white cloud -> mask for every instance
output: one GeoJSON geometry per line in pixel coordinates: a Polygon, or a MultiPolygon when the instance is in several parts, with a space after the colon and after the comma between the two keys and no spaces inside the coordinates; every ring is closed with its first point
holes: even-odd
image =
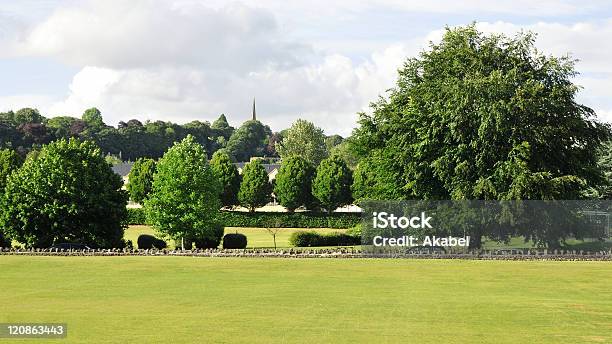
{"type": "MultiPolygon", "coordinates": [[[[81,2],[61,8],[17,38],[14,49],[0,49],[21,56],[45,56],[78,66],[80,70],[73,78],[64,99],[24,95],[20,98],[0,98],[0,105],[15,104],[14,109],[31,104],[38,106],[48,115],[79,114],[91,106],[98,106],[109,124],[135,117],[142,119],[158,119],[183,122],[195,119],[212,120],[224,112],[235,126],[249,118],[252,96],[257,97],[258,116],[275,130],[286,128],[299,117],[313,121],[328,132],[348,135],[355,124],[356,113],[367,109],[367,105],[395,83],[397,69],[408,56],[414,56],[431,40],[439,40],[444,30],[435,30],[422,37],[396,42],[371,41],[367,48],[371,53],[361,60],[347,57],[346,49],[329,44],[324,49],[301,42],[297,44],[286,31],[287,14],[279,22],[278,13],[301,13],[297,20],[339,14],[350,16],[377,6],[415,12],[435,11],[468,13],[472,10],[529,15],[550,15],[592,10],[593,2],[586,2],[578,8],[577,2],[529,2],[522,0],[502,4],[485,1],[442,1],[421,2],[388,0],[361,2],[342,0],[331,3],[318,0],[292,2],[270,1],[248,2],[249,6],[208,1],[108,0],[81,2]]],[[[608,119],[612,119],[612,101],[609,96],[612,68],[608,61],[612,60],[612,21],[565,24],[540,22],[524,26],[501,22],[479,23],[479,28],[487,32],[515,33],[521,29],[529,29],[538,33],[537,46],[546,53],[560,55],[572,52],[574,57],[582,59],[577,68],[586,74],[576,80],[585,87],[580,98],[608,119]]],[[[348,38],[340,41],[348,45],[368,43],[348,38]]]]}
{"type": "Polygon", "coordinates": [[[107,0],[87,2],[80,6],[60,8],[47,19],[32,29],[28,36],[17,44],[14,53],[31,56],[52,56],[78,66],[90,65],[114,68],[140,68],[167,64],[174,65],[178,64],[220,69],[236,73],[263,66],[290,67],[300,64],[301,56],[307,56],[310,48],[305,45],[283,41],[274,18],[271,12],[236,4],[217,9],[213,9],[203,6],[178,7],[167,1],[159,0],[136,0],[128,1],[107,0]]]}

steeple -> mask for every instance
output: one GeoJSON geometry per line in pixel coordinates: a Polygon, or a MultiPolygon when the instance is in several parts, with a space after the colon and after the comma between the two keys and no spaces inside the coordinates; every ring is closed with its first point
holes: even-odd
{"type": "Polygon", "coordinates": [[[253,100],[252,118],[252,120],[257,120],[256,117],[256,113],[255,98],[253,100]]]}

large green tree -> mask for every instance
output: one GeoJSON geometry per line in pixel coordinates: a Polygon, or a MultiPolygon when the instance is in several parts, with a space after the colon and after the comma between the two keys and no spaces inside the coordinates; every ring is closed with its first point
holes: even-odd
{"type": "Polygon", "coordinates": [[[128,176],[128,183],[126,187],[129,193],[131,200],[138,203],[142,203],[151,191],[152,187],[153,178],[156,168],[154,159],[143,158],[139,158],[133,165],[128,176]]]}
{"type": "Polygon", "coordinates": [[[213,154],[210,164],[212,169],[222,186],[220,197],[222,205],[226,207],[232,207],[238,204],[238,192],[240,188],[240,175],[236,166],[232,162],[228,154],[222,151],[218,151],[213,154]]]}
{"type": "Polygon", "coordinates": [[[311,122],[299,118],[285,133],[281,142],[276,144],[276,150],[281,158],[285,159],[291,156],[300,156],[316,166],[322,160],[327,157],[328,153],[326,143],[326,139],[322,129],[317,127],[311,122]]]}
{"type": "Polygon", "coordinates": [[[313,165],[303,157],[297,156],[292,156],[283,160],[280,168],[275,180],[274,192],[281,205],[287,208],[289,212],[293,212],[297,208],[301,206],[310,206],[313,200],[312,191],[312,181],[315,170],[313,165]]]}
{"type": "Polygon", "coordinates": [[[351,194],[352,174],[345,162],[339,156],[333,156],[322,161],[317,168],[315,177],[312,183],[312,193],[320,203],[330,214],[338,207],[350,204],[353,199],[351,194]]]}
{"type": "Polygon", "coordinates": [[[144,204],[145,211],[150,222],[160,235],[177,240],[185,238],[196,240],[210,239],[215,240],[219,239],[217,215],[221,205],[219,198],[221,190],[221,185],[209,165],[204,148],[196,142],[194,136],[188,135],[185,139],[171,147],[157,163],[157,170],[153,179],[152,190],[144,204]]]}
{"type": "MultiPolygon", "coordinates": [[[[578,87],[571,82],[576,73],[573,60],[542,55],[534,48],[534,35],[522,33],[510,38],[502,35],[485,35],[472,26],[447,29],[441,41],[415,58],[410,58],[400,70],[396,87],[391,90],[388,98],[382,98],[374,104],[372,116],[362,115],[354,137],[362,156],[378,156],[386,160],[385,165],[398,179],[392,182],[381,178],[380,183],[393,183],[387,187],[377,187],[373,190],[396,188],[408,199],[578,199],[584,197],[585,191],[603,181],[602,174],[597,165],[596,153],[602,141],[609,137],[609,127],[596,121],[593,110],[576,102],[578,87]]],[[[572,233],[560,232],[553,236],[546,234],[534,236],[524,233],[527,238],[553,245],[572,233]]],[[[470,237],[478,247],[481,236],[490,233],[472,232],[470,237]]]]}
{"type": "Polygon", "coordinates": [[[2,203],[5,210],[0,217],[0,226],[13,238],[30,247],[47,247],[56,242],[79,242],[95,247],[122,247],[123,241],[124,224],[127,218],[126,204],[128,195],[121,188],[123,184],[121,178],[112,171],[110,166],[105,160],[100,150],[93,142],[61,139],[43,147],[37,157],[27,159],[23,166],[8,178],[2,203]]]}
{"type": "Polygon", "coordinates": [[[268,175],[264,167],[258,159],[244,165],[242,172],[242,179],[238,195],[239,203],[253,213],[257,207],[261,207],[265,205],[270,201],[271,193],[271,185],[269,181],[268,175]]]}

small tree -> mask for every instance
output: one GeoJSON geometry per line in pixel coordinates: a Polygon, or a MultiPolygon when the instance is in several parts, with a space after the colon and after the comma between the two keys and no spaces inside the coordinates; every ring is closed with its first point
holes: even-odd
{"type": "Polygon", "coordinates": [[[228,207],[232,207],[238,204],[238,194],[240,187],[240,175],[236,166],[232,163],[228,154],[223,151],[218,151],[213,154],[210,164],[213,171],[220,182],[222,187],[222,191],[220,195],[220,199],[223,206],[228,207]]]}
{"type": "Polygon", "coordinates": [[[113,172],[110,166],[105,160],[100,150],[93,142],[61,139],[43,147],[37,157],[27,159],[23,166],[8,178],[2,202],[4,211],[0,217],[0,228],[4,229],[8,235],[30,247],[47,247],[58,241],[74,241],[83,243],[93,247],[123,247],[124,224],[127,218],[127,193],[120,189],[123,185],[121,178],[113,172]]]}
{"type": "Polygon", "coordinates": [[[312,123],[305,120],[299,119],[286,131],[281,142],[277,144],[276,150],[281,158],[285,159],[291,156],[301,156],[316,166],[323,159],[327,157],[328,153],[325,140],[325,136],[322,129],[317,127],[312,123]]]}
{"type": "Polygon", "coordinates": [[[154,173],[155,173],[155,162],[153,159],[141,158],[134,163],[129,174],[128,183],[126,187],[130,195],[131,200],[138,203],[142,203],[144,201],[151,191],[154,173]]]}
{"type": "Polygon", "coordinates": [[[153,179],[152,190],[145,202],[144,207],[149,221],[162,236],[182,241],[186,238],[197,240],[202,239],[220,240],[220,236],[217,230],[218,224],[216,218],[220,205],[219,195],[222,187],[214,174],[207,161],[206,154],[202,146],[196,142],[193,136],[188,135],[185,139],[171,147],[157,163],[157,170],[153,179]]]}
{"type": "Polygon", "coordinates": [[[272,235],[274,244],[274,248],[276,251],[277,247],[276,240],[276,235],[280,232],[281,228],[277,227],[266,227],[266,230],[272,235]]]}
{"type": "Polygon", "coordinates": [[[297,156],[291,156],[283,161],[275,180],[274,192],[281,205],[287,208],[289,212],[293,212],[297,208],[303,205],[305,206],[312,203],[312,180],[314,176],[314,167],[305,158],[297,156]]]}
{"type": "Polygon", "coordinates": [[[256,208],[266,205],[270,200],[271,187],[266,170],[259,160],[254,160],[244,166],[242,173],[242,179],[238,196],[239,201],[241,205],[249,209],[250,212],[254,212],[256,208]]]}
{"type": "Polygon", "coordinates": [[[350,170],[342,159],[337,156],[333,156],[322,161],[318,167],[316,173],[312,186],[312,193],[327,210],[330,215],[337,207],[350,204],[352,201],[351,193],[352,175],[350,170]]]}

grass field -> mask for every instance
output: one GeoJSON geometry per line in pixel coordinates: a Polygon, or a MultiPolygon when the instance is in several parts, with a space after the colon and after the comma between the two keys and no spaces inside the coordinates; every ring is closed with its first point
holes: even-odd
{"type": "Polygon", "coordinates": [[[0,256],[0,322],[67,322],[68,337],[56,343],[331,343],[612,343],[612,264],[608,262],[538,262],[423,260],[310,259],[251,259],[167,257],[27,257],[0,256]]]}

